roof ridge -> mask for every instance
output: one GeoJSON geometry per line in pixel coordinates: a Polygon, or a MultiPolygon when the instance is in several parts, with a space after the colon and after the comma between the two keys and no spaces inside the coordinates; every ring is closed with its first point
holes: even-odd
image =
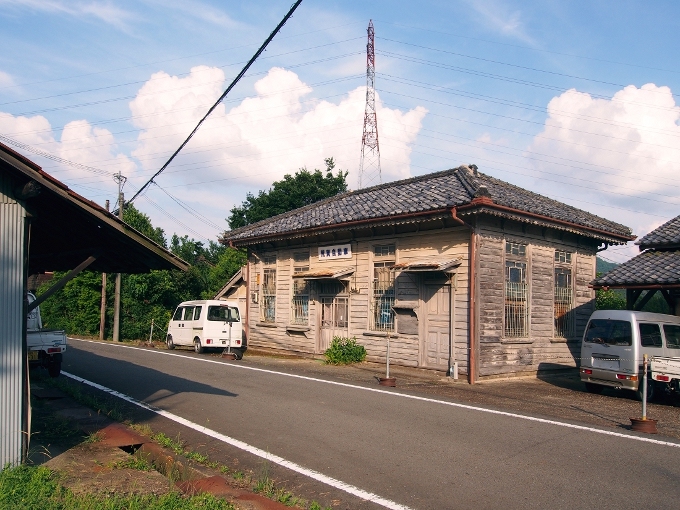
{"type": "MultiPolygon", "coordinates": [[[[228,235],[239,234],[245,232],[251,228],[255,228],[273,220],[281,219],[304,212],[312,208],[344,198],[348,196],[354,195],[358,196],[362,194],[372,192],[381,189],[387,189],[398,186],[435,178],[450,174],[457,175],[460,170],[469,167],[463,166],[426,174],[396,181],[380,184],[366,188],[362,188],[355,190],[350,190],[301,207],[296,209],[279,214],[233,230],[225,231],[223,235],[230,234],[228,235]]],[[[470,193],[472,199],[474,191],[470,193]]]]}

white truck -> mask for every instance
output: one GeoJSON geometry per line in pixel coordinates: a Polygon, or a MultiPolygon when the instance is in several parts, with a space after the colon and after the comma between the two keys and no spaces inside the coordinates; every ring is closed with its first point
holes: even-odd
{"type": "MultiPolygon", "coordinates": [[[[28,359],[30,366],[42,366],[46,368],[51,377],[56,377],[60,374],[63,354],[66,350],[66,336],[64,330],[59,330],[43,329],[39,306],[28,313],[27,322],[27,339],[28,359]]],[[[36,298],[32,293],[28,293],[28,304],[32,303],[36,298]]]]}
{"type": "Polygon", "coordinates": [[[651,358],[650,364],[651,378],[655,381],[667,384],[669,389],[676,392],[680,391],[680,358],[676,357],[659,357],[655,356],[651,358]]]}

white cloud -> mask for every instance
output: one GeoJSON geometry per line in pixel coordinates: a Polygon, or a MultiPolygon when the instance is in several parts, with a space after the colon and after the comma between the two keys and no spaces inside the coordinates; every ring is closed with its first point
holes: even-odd
{"type": "MultiPolygon", "coordinates": [[[[119,169],[125,174],[132,173],[135,165],[129,158],[118,151],[112,134],[106,129],[94,128],[85,120],[72,121],[63,128],[60,140],[56,139],[49,121],[42,116],[26,117],[21,116],[15,117],[7,113],[0,112],[0,134],[27,145],[35,149],[63,159],[111,173],[116,173],[119,169]],[[100,163],[105,161],[105,167],[100,163]]],[[[56,177],[70,185],[77,184],[81,178],[100,179],[93,172],[76,166],[52,161],[41,157],[39,153],[19,148],[18,150],[34,161],[48,168],[48,173],[54,173],[56,177]]]]}
{"type": "Polygon", "coordinates": [[[15,81],[11,75],[3,71],[0,71],[0,87],[11,87],[15,85],[15,81]]]}
{"type": "Polygon", "coordinates": [[[503,35],[517,39],[529,44],[534,45],[536,41],[527,33],[522,20],[521,12],[517,10],[510,10],[502,1],[496,0],[468,0],[468,4],[479,16],[479,20],[490,29],[500,33],[503,35]]]}
{"type": "MultiPolygon", "coordinates": [[[[543,131],[534,138],[527,155],[534,157],[533,166],[546,178],[555,179],[556,172],[559,179],[582,187],[572,189],[592,202],[592,206],[577,204],[578,206],[632,227],[635,234],[641,236],[662,222],[677,215],[680,204],[680,124],[680,111],[669,88],[650,83],[638,88],[631,85],[619,91],[610,99],[599,99],[572,89],[552,99],[548,105],[548,114],[543,131]],[[655,214],[656,218],[639,212],[655,214]]],[[[555,187],[555,183],[541,185],[545,191],[555,187]]]]}
{"type": "Polygon", "coordinates": [[[120,29],[126,29],[129,21],[134,17],[131,13],[116,6],[109,2],[100,2],[96,1],[84,2],[74,2],[55,0],[0,0],[0,6],[5,6],[19,8],[26,8],[36,11],[61,14],[77,17],[93,17],[112,25],[120,29]]]}
{"type": "MultiPolygon", "coordinates": [[[[325,157],[334,157],[339,168],[350,170],[350,185],[355,185],[359,160],[365,98],[365,87],[357,87],[336,103],[310,98],[313,90],[294,73],[280,68],[272,68],[267,75],[255,83],[255,94],[228,111],[220,104],[185,149],[186,153],[167,172],[166,179],[179,179],[186,183],[222,179],[235,179],[256,189],[264,188],[287,173],[294,173],[299,167],[321,168],[325,157]]],[[[148,171],[160,167],[159,153],[166,159],[178,146],[221,93],[224,75],[221,69],[198,66],[184,79],[157,72],[142,88],[130,106],[136,125],[143,130],[138,139],[139,143],[133,154],[148,171]]],[[[410,143],[415,139],[426,110],[420,107],[408,112],[383,107],[378,96],[376,100],[381,143],[383,181],[410,176],[410,143]]],[[[239,203],[244,197],[232,197],[233,202],[239,203]]]]}

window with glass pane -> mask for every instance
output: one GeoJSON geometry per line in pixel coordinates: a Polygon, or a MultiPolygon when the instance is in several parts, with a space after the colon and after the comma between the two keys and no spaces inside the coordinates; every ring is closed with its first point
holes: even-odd
{"type": "MultiPolygon", "coordinates": [[[[528,334],[528,290],[526,274],[527,264],[524,262],[512,260],[506,260],[505,289],[505,321],[504,332],[506,337],[526,337],[528,334]]],[[[522,245],[517,246],[522,246],[522,250],[511,247],[511,254],[520,253],[526,254],[526,247],[522,245]]],[[[507,245],[513,245],[516,243],[507,243],[507,245]]]]}
{"type": "Polygon", "coordinates": [[[555,336],[567,338],[571,337],[573,333],[573,313],[572,315],[573,303],[572,272],[571,268],[561,267],[556,267],[554,271],[554,314],[555,336]]]}
{"type": "Polygon", "coordinates": [[[640,323],[639,326],[640,340],[641,346],[646,347],[662,347],[662,340],[660,328],[658,324],[650,324],[640,323]]]}
{"type": "Polygon", "coordinates": [[[510,242],[508,241],[506,244],[506,254],[509,255],[521,256],[522,257],[526,256],[526,245],[523,244],[510,242]]]}
{"type": "MultiPolygon", "coordinates": [[[[291,303],[291,324],[307,325],[309,313],[309,282],[301,278],[293,278],[293,297],[291,303]]],[[[309,250],[302,252],[295,252],[293,255],[293,261],[294,265],[293,270],[293,274],[309,271],[309,250]]]]}
{"type": "Polygon", "coordinates": [[[395,245],[392,244],[374,246],[373,283],[372,288],[373,294],[371,302],[371,320],[370,326],[372,330],[381,331],[390,331],[394,330],[395,318],[394,312],[392,308],[395,301],[395,281],[393,268],[395,261],[395,245]]]}
{"type": "Polygon", "coordinates": [[[572,254],[569,252],[556,250],[555,253],[555,262],[558,263],[568,263],[570,264],[572,260],[572,254]]]}
{"type": "Polygon", "coordinates": [[[667,348],[672,349],[680,349],[680,326],[676,325],[664,325],[663,327],[666,340],[666,344],[667,348]]]}
{"type": "Polygon", "coordinates": [[[265,322],[275,322],[276,294],[276,260],[275,256],[265,256],[263,262],[264,262],[262,292],[262,304],[260,308],[261,314],[261,319],[265,322]]]}

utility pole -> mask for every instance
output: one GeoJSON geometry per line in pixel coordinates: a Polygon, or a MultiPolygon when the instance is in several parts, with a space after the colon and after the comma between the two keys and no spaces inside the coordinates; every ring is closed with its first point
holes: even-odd
{"type": "Polygon", "coordinates": [[[360,163],[358,184],[360,188],[377,184],[381,184],[381,170],[377,119],[375,101],[375,63],[374,40],[374,25],[370,19],[367,31],[367,71],[366,100],[360,163]]]}
{"type": "MultiPolygon", "coordinates": [[[[120,341],[120,309],[121,287],[121,273],[117,273],[115,283],[114,310],[113,341],[120,341]]],[[[114,180],[118,183],[119,190],[118,195],[118,215],[121,220],[123,220],[124,196],[122,189],[127,179],[123,176],[122,176],[120,170],[118,174],[114,176],[114,180]]]]}
{"type": "MultiPolygon", "coordinates": [[[[102,274],[102,289],[101,294],[100,317],[100,326],[99,337],[100,341],[104,340],[105,334],[105,328],[106,306],[106,295],[107,275],[104,271],[102,274]]],[[[109,212],[110,203],[107,199],[105,205],[107,212],[109,212]]]]}

